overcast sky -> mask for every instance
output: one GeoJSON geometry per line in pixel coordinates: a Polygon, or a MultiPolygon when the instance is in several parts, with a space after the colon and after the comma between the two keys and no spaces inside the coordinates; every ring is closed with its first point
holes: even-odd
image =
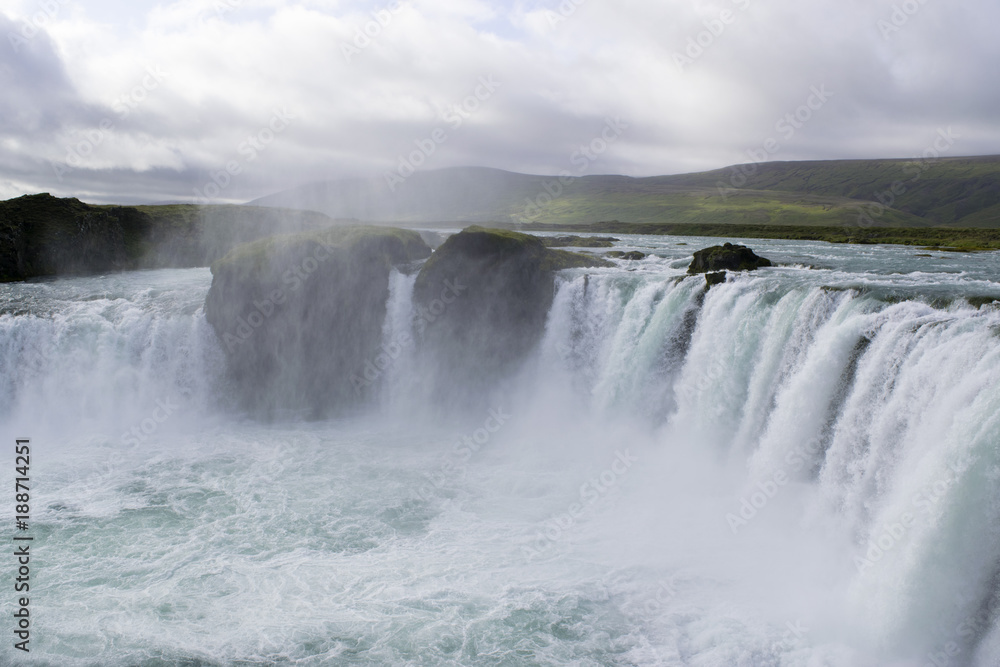
{"type": "Polygon", "coordinates": [[[657,175],[701,170],[760,159],[788,160],[919,156],[933,146],[939,130],[956,136],[948,155],[1000,154],[1000,4],[995,0],[809,0],[419,0],[360,2],[345,0],[190,0],[155,2],[144,0],[0,0],[0,199],[43,191],[93,202],[182,200],[243,201],[302,183],[355,175],[383,175],[404,161],[420,170],[477,164],[528,173],[657,175]]]}

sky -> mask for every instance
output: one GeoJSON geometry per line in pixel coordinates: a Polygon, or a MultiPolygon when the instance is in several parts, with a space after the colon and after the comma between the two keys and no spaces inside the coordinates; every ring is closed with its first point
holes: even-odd
{"type": "Polygon", "coordinates": [[[41,191],[100,204],[181,201],[237,203],[310,182],[357,176],[382,176],[458,166],[484,166],[535,174],[618,174],[648,176],[705,170],[737,163],[784,160],[1000,154],[1000,4],[994,0],[666,0],[389,0],[376,2],[252,0],[0,0],[0,200],[41,191]]]}

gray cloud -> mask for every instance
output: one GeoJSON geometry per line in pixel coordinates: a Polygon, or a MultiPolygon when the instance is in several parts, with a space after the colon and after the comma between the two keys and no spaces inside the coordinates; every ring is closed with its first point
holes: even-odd
{"type": "MultiPolygon", "coordinates": [[[[229,5],[187,0],[138,10],[121,24],[108,23],[111,5],[96,3],[88,10],[66,6],[18,50],[0,43],[0,197],[44,190],[102,201],[191,199],[212,182],[227,181],[214,199],[240,202],[287,187],[329,178],[384,173],[440,129],[446,136],[423,161],[425,169],[474,164],[549,175],[574,168],[574,151],[598,137],[607,118],[621,117],[629,129],[584,172],[650,175],[713,168],[745,160],[773,137],[782,145],[773,160],[914,156],[931,143],[938,128],[951,127],[961,136],[954,154],[1000,154],[1000,89],[994,83],[1000,48],[990,31],[1000,18],[1000,6],[987,0],[950,5],[937,1],[822,0],[807,5],[789,0],[642,1],[484,2],[476,0],[411,0],[392,12],[390,2],[354,3],[233,0],[229,5]],[[786,118],[808,104],[816,86],[833,93],[789,134],[786,118]],[[483,76],[501,83],[490,95],[466,109],[483,76]],[[110,122],[111,127],[86,155],[72,156],[75,150],[110,122]],[[275,112],[294,116],[280,132],[266,133],[275,112]],[[151,70],[165,74],[153,87],[145,86],[151,70]],[[70,159],[78,164],[62,172],[52,167],[70,159]],[[219,174],[235,163],[239,171],[228,178],[219,174]],[[250,152],[247,141],[255,136],[261,145],[250,152]]],[[[2,34],[17,34],[26,16],[0,16],[2,34]]]]}

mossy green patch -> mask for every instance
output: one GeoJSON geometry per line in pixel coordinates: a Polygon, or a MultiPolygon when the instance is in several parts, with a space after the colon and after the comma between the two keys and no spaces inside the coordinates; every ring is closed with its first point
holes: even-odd
{"type": "Polygon", "coordinates": [[[723,245],[710,247],[695,252],[692,262],[688,269],[688,274],[718,272],[723,270],[740,271],[750,271],[762,267],[768,267],[772,265],[770,260],[757,256],[749,247],[728,243],[723,245]]]}
{"type": "Polygon", "coordinates": [[[317,246],[351,251],[361,244],[373,244],[382,245],[390,261],[397,262],[419,259],[428,255],[430,250],[416,231],[378,226],[351,226],[330,228],[324,230],[271,236],[238,246],[211,265],[213,274],[226,270],[238,268],[248,275],[256,273],[271,265],[275,260],[282,261],[288,257],[300,255],[317,246]]]}

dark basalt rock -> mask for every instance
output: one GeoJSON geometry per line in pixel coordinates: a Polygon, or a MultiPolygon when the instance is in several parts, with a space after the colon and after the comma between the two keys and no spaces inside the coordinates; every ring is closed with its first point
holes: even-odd
{"type": "Polygon", "coordinates": [[[365,374],[379,357],[391,269],[428,256],[431,251],[416,232],[382,227],[351,227],[273,237],[238,246],[212,265],[213,281],[205,303],[206,318],[221,341],[239,404],[264,418],[283,410],[304,411],[313,417],[338,412],[364,401],[371,393],[374,382],[365,374]]]}
{"type": "Polygon", "coordinates": [[[317,231],[332,225],[335,221],[320,213],[245,206],[214,206],[174,205],[130,207],[89,205],[74,198],[59,198],[43,193],[0,201],[0,282],[23,280],[43,276],[66,275],[86,275],[151,268],[208,266],[239,244],[284,232],[317,231]]]}
{"type": "Polygon", "coordinates": [[[144,249],[144,240],[151,223],[150,217],[133,208],[112,206],[102,207],[90,206],[74,198],[62,199],[43,193],[35,195],[27,195],[0,203],[0,282],[22,280],[42,276],[65,274],[91,274],[134,269],[144,249]]]}
{"type": "Polygon", "coordinates": [[[693,260],[688,269],[689,274],[716,272],[724,270],[737,271],[747,271],[759,268],[772,266],[771,260],[757,256],[749,247],[728,243],[721,246],[714,246],[695,252],[693,260]]]}
{"type": "Polygon", "coordinates": [[[972,306],[978,309],[990,304],[1000,303],[1000,297],[986,296],[972,296],[966,297],[966,301],[972,306]]]}
{"type": "Polygon", "coordinates": [[[647,255],[639,251],[616,251],[618,250],[605,253],[608,257],[619,259],[632,260],[640,260],[646,257],[647,255]]]}
{"type": "Polygon", "coordinates": [[[556,272],[561,269],[580,267],[609,267],[614,265],[600,258],[547,248],[538,237],[515,232],[474,226],[448,238],[423,266],[416,280],[414,301],[421,314],[417,326],[430,391],[447,403],[468,405],[516,370],[540,340],[553,298],[556,272]]]}
{"type": "Polygon", "coordinates": [[[705,276],[708,287],[726,282],[727,272],[725,271],[706,273],[705,276]]]}

